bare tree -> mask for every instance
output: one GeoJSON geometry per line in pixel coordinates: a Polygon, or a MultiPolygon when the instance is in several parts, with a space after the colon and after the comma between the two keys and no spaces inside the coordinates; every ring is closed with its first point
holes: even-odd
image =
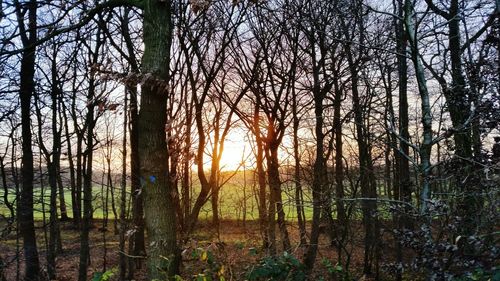
{"type": "Polygon", "coordinates": [[[36,48],[35,43],[37,39],[37,1],[33,0],[22,4],[15,0],[14,2],[16,13],[22,44],[25,49],[22,53],[20,75],[20,83],[19,87],[21,107],[22,139],[22,165],[21,169],[22,179],[22,187],[17,206],[20,233],[23,239],[23,246],[25,258],[25,273],[24,280],[39,280],[40,268],[34,224],[33,211],[33,158],[32,143],[31,120],[31,98],[35,91],[35,83],[34,79],[35,67],[35,54],[36,48]],[[24,16],[27,12],[27,24],[24,16]]]}

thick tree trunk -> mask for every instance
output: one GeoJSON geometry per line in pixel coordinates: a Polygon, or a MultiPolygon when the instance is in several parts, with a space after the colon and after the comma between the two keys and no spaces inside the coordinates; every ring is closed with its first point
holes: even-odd
{"type": "MultiPolygon", "coordinates": [[[[22,187],[18,204],[18,217],[20,225],[20,232],[23,238],[23,244],[26,262],[25,276],[25,280],[35,280],[38,278],[39,268],[38,254],[36,244],[34,224],[33,211],[33,157],[31,145],[32,136],[31,135],[31,95],[35,88],[31,86],[23,87],[23,80],[29,80],[29,74],[25,74],[28,70],[22,68],[21,73],[21,88],[20,92],[22,123],[22,143],[23,151],[21,172],[22,180],[22,187]],[[27,75],[28,77],[24,79],[27,75]]],[[[29,58],[22,57],[22,65],[30,64],[29,58]]],[[[24,82],[27,83],[34,83],[32,82],[24,82]]]]}
{"type": "Polygon", "coordinates": [[[175,206],[173,201],[168,170],[168,151],[166,141],[165,127],[167,123],[167,95],[166,88],[169,75],[170,50],[172,38],[171,1],[161,1],[149,0],[144,2],[144,54],[142,60],[142,69],[143,75],[152,75],[142,86],[141,103],[138,123],[139,135],[139,159],[142,190],[144,197],[144,207],[146,228],[148,235],[149,245],[147,262],[149,279],[168,279],[178,272],[180,253],[177,246],[177,239],[175,206]]]}
{"type": "MultiPolygon", "coordinates": [[[[24,5],[28,10],[28,24],[26,27],[22,18],[18,18],[19,26],[22,32],[23,45],[26,49],[22,52],[20,76],[20,88],[19,90],[21,109],[22,149],[21,169],[22,181],[22,187],[17,205],[19,228],[20,235],[22,235],[25,264],[25,273],[24,280],[29,281],[39,280],[39,275],[40,269],[33,215],[33,180],[34,176],[32,142],[31,121],[31,98],[35,91],[34,77],[35,69],[35,51],[37,16],[37,1],[31,0],[24,5]]],[[[21,9],[20,4],[16,2],[17,9],[21,9]]]]}

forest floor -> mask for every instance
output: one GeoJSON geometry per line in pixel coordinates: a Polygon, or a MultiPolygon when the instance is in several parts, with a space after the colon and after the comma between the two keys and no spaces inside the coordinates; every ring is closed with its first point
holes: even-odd
{"type": "MultiPolygon", "coordinates": [[[[195,278],[202,274],[223,275],[225,280],[245,280],[249,271],[257,265],[261,259],[265,257],[265,253],[262,249],[262,244],[257,221],[249,221],[245,224],[237,221],[221,221],[219,236],[208,221],[201,221],[197,231],[189,242],[183,247],[181,273],[182,280],[204,280],[195,278]]],[[[118,235],[114,233],[113,221],[108,223],[107,231],[102,231],[102,221],[96,220],[92,229],[90,238],[91,250],[91,264],[88,271],[88,279],[92,281],[94,276],[100,272],[111,271],[116,273],[110,280],[118,280],[117,271],[119,252],[118,235]]],[[[71,222],[63,222],[61,227],[63,246],[63,252],[57,257],[57,280],[77,280],[79,257],[79,232],[71,222]]],[[[328,268],[336,264],[338,259],[336,247],[332,247],[327,236],[321,234],[318,254],[312,280],[332,280],[328,273],[328,268]]],[[[18,263],[16,257],[17,245],[15,234],[11,234],[0,242],[0,254],[6,265],[5,276],[7,281],[16,280],[17,271],[23,272],[23,262],[18,263]]],[[[355,232],[349,246],[351,251],[350,268],[351,276],[358,280],[361,276],[361,271],[363,267],[363,249],[361,225],[355,232]]],[[[298,260],[302,260],[306,249],[297,245],[299,240],[299,232],[296,224],[290,222],[289,229],[291,239],[294,246],[290,255],[298,260]]],[[[46,263],[46,238],[41,224],[37,226],[37,238],[42,269],[46,263]]],[[[383,260],[392,260],[394,251],[393,243],[385,243],[382,253],[383,260]]],[[[137,270],[134,280],[147,280],[144,264],[141,269],[137,270]]],[[[386,276],[385,280],[392,280],[391,276],[386,276]]]]}

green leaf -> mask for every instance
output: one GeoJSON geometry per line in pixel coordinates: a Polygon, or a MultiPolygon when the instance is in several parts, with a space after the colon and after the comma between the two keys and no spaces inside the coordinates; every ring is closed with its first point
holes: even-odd
{"type": "Polygon", "coordinates": [[[95,272],[92,278],[92,281],[106,281],[110,280],[112,276],[114,276],[117,271],[117,268],[113,268],[104,272],[95,272]]]}
{"type": "Polygon", "coordinates": [[[336,270],[334,271],[340,272],[344,271],[343,270],[342,266],[339,264],[337,264],[334,269],[336,270]]]}

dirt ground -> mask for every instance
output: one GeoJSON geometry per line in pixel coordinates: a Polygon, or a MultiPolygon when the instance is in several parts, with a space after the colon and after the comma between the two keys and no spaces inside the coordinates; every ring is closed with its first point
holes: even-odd
{"type": "MultiPolygon", "coordinates": [[[[244,226],[241,222],[231,221],[222,221],[220,228],[220,237],[208,222],[201,222],[197,231],[191,240],[183,246],[182,253],[181,277],[185,280],[195,280],[199,274],[210,272],[223,275],[225,280],[245,280],[246,273],[252,269],[265,254],[262,248],[257,221],[248,221],[244,226]],[[208,260],[204,253],[209,255],[208,260]]],[[[118,242],[118,236],[114,232],[112,222],[108,224],[107,231],[102,231],[102,221],[95,221],[91,233],[91,264],[88,271],[88,279],[92,280],[96,273],[111,270],[117,271],[119,253],[118,242]]],[[[70,222],[62,222],[63,251],[57,258],[57,280],[77,280],[79,257],[79,233],[70,222]]],[[[16,275],[23,272],[22,254],[16,259],[16,251],[22,251],[16,247],[16,236],[12,234],[0,242],[0,254],[6,266],[5,275],[7,281],[16,280],[16,275]]],[[[321,234],[319,249],[316,263],[313,273],[313,280],[320,280],[320,276],[329,281],[326,262],[335,265],[338,260],[336,247],[332,246],[327,236],[321,234]]],[[[360,233],[355,233],[349,247],[351,252],[350,269],[356,279],[361,277],[360,271],[363,266],[362,238],[360,233]]],[[[289,229],[292,242],[294,246],[290,254],[301,260],[305,252],[305,247],[298,246],[298,229],[296,225],[290,224],[289,229]]],[[[46,249],[45,238],[43,230],[40,226],[37,230],[39,253],[43,269],[46,262],[46,249]]],[[[394,249],[387,243],[383,250],[384,259],[390,260],[394,249]]],[[[136,271],[135,280],[147,280],[144,264],[141,269],[136,271]]],[[[117,280],[117,273],[109,280],[117,280]]],[[[386,280],[391,280],[390,275],[386,280]]]]}

